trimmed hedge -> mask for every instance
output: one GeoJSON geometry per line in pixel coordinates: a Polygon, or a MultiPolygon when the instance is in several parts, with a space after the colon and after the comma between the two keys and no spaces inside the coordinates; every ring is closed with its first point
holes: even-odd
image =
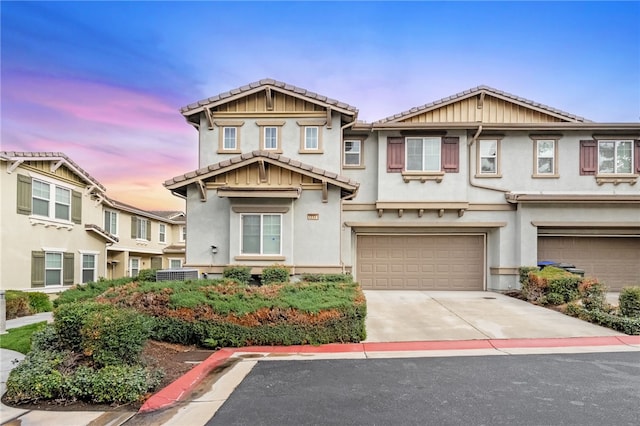
{"type": "Polygon", "coordinates": [[[632,317],[622,316],[598,310],[589,310],[575,303],[571,303],[567,305],[567,314],[577,317],[580,319],[594,323],[630,335],[640,335],[640,317],[632,317]]]}
{"type": "Polygon", "coordinates": [[[224,267],[223,274],[223,278],[232,279],[242,284],[248,284],[251,280],[251,267],[247,266],[239,265],[232,266],[224,267]]]}
{"type": "Polygon", "coordinates": [[[276,283],[288,283],[290,280],[290,268],[282,265],[275,265],[263,268],[261,278],[261,285],[268,285],[276,283]]]}
{"type": "Polygon", "coordinates": [[[5,293],[6,319],[13,319],[19,317],[31,315],[38,313],[51,311],[53,306],[47,294],[40,292],[27,292],[16,290],[7,290],[5,293]]]}
{"type": "Polygon", "coordinates": [[[577,275],[569,273],[563,269],[554,267],[547,267],[541,270],[537,268],[523,267],[520,271],[522,286],[522,293],[526,300],[543,305],[550,304],[557,305],[573,301],[580,297],[578,286],[582,282],[583,278],[577,275]],[[526,271],[526,280],[524,277],[526,271]]]}
{"type": "Polygon", "coordinates": [[[640,318],[640,286],[635,286],[633,287],[627,287],[623,288],[620,294],[619,299],[619,306],[621,314],[629,317],[633,317],[640,318]]]}

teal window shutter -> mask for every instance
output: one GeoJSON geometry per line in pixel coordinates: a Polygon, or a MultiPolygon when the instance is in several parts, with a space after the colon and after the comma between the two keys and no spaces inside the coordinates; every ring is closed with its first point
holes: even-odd
{"type": "Polygon", "coordinates": [[[64,253],[63,258],[63,285],[74,285],[74,253],[64,253]]]}
{"type": "Polygon", "coordinates": [[[137,218],[135,217],[131,217],[131,238],[134,239],[137,237],[137,218]]]}
{"type": "Polygon", "coordinates": [[[72,197],[71,216],[72,222],[77,224],[81,224],[82,214],[82,194],[77,191],[72,191],[72,197]]]}
{"type": "Polygon", "coordinates": [[[32,251],[31,262],[31,287],[37,288],[38,287],[45,287],[45,253],[41,251],[32,251]]]}

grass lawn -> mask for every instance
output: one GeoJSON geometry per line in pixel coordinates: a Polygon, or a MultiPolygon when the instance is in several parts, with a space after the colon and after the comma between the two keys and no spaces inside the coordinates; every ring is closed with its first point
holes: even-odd
{"type": "Polygon", "coordinates": [[[45,321],[44,321],[8,330],[8,334],[0,335],[0,348],[9,349],[25,354],[29,352],[31,348],[31,337],[33,333],[44,328],[47,322],[45,321]]]}

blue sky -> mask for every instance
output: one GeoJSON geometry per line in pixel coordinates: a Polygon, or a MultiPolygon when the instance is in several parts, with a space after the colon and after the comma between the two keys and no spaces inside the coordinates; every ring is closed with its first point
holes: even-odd
{"type": "Polygon", "coordinates": [[[360,120],[373,121],[483,84],[599,122],[640,122],[640,2],[134,2],[0,2],[1,35],[1,150],[34,151],[62,151],[105,185],[111,197],[146,208],[183,208],[183,203],[161,187],[164,180],[197,168],[197,135],[177,111],[184,105],[265,78],[274,78],[345,102],[358,108],[360,120]]]}

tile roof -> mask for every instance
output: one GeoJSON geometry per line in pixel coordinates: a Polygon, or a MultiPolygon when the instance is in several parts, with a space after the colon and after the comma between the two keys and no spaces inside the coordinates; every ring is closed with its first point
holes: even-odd
{"type": "Polygon", "coordinates": [[[165,215],[166,211],[152,211],[144,210],[129,204],[121,202],[117,200],[111,198],[107,198],[108,203],[115,209],[123,210],[137,215],[146,217],[164,222],[173,223],[184,223],[184,218],[177,219],[173,219],[165,215]],[[162,213],[164,214],[157,214],[162,213]]]}
{"type": "Polygon", "coordinates": [[[56,161],[63,160],[69,168],[86,180],[89,183],[94,185],[104,192],[106,192],[106,188],[81,167],[62,152],[27,152],[3,151],[0,154],[0,158],[9,161],[23,160],[24,161],[56,161]]]}
{"type": "Polygon", "coordinates": [[[359,183],[347,177],[295,160],[289,158],[282,155],[264,151],[254,151],[234,157],[222,161],[208,166],[173,178],[164,182],[164,187],[168,187],[185,182],[187,185],[189,180],[206,175],[214,175],[233,165],[249,161],[255,158],[265,158],[271,160],[272,163],[277,164],[287,165],[300,170],[306,174],[313,174],[320,178],[325,177],[345,186],[350,186],[354,188],[359,187],[359,183]]]}
{"type": "Polygon", "coordinates": [[[198,109],[213,103],[218,103],[232,97],[234,97],[240,94],[252,91],[263,86],[271,86],[306,97],[313,101],[321,102],[353,113],[354,115],[358,112],[357,108],[340,101],[309,91],[305,89],[272,79],[266,78],[240,87],[188,105],[181,108],[180,111],[183,115],[190,115],[191,111],[198,109]]]}
{"type": "Polygon", "coordinates": [[[382,119],[373,123],[378,124],[386,123],[409,117],[434,108],[443,105],[484,92],[488,94],[508,99],[533,107],[547,111],[552,114],[559,115],[571,121],[584,122],[591,122],[591,120],[542,104],[484,85],[481,85],[474,88],[467,90],[458,93],[426,104],[382,119]]]}

